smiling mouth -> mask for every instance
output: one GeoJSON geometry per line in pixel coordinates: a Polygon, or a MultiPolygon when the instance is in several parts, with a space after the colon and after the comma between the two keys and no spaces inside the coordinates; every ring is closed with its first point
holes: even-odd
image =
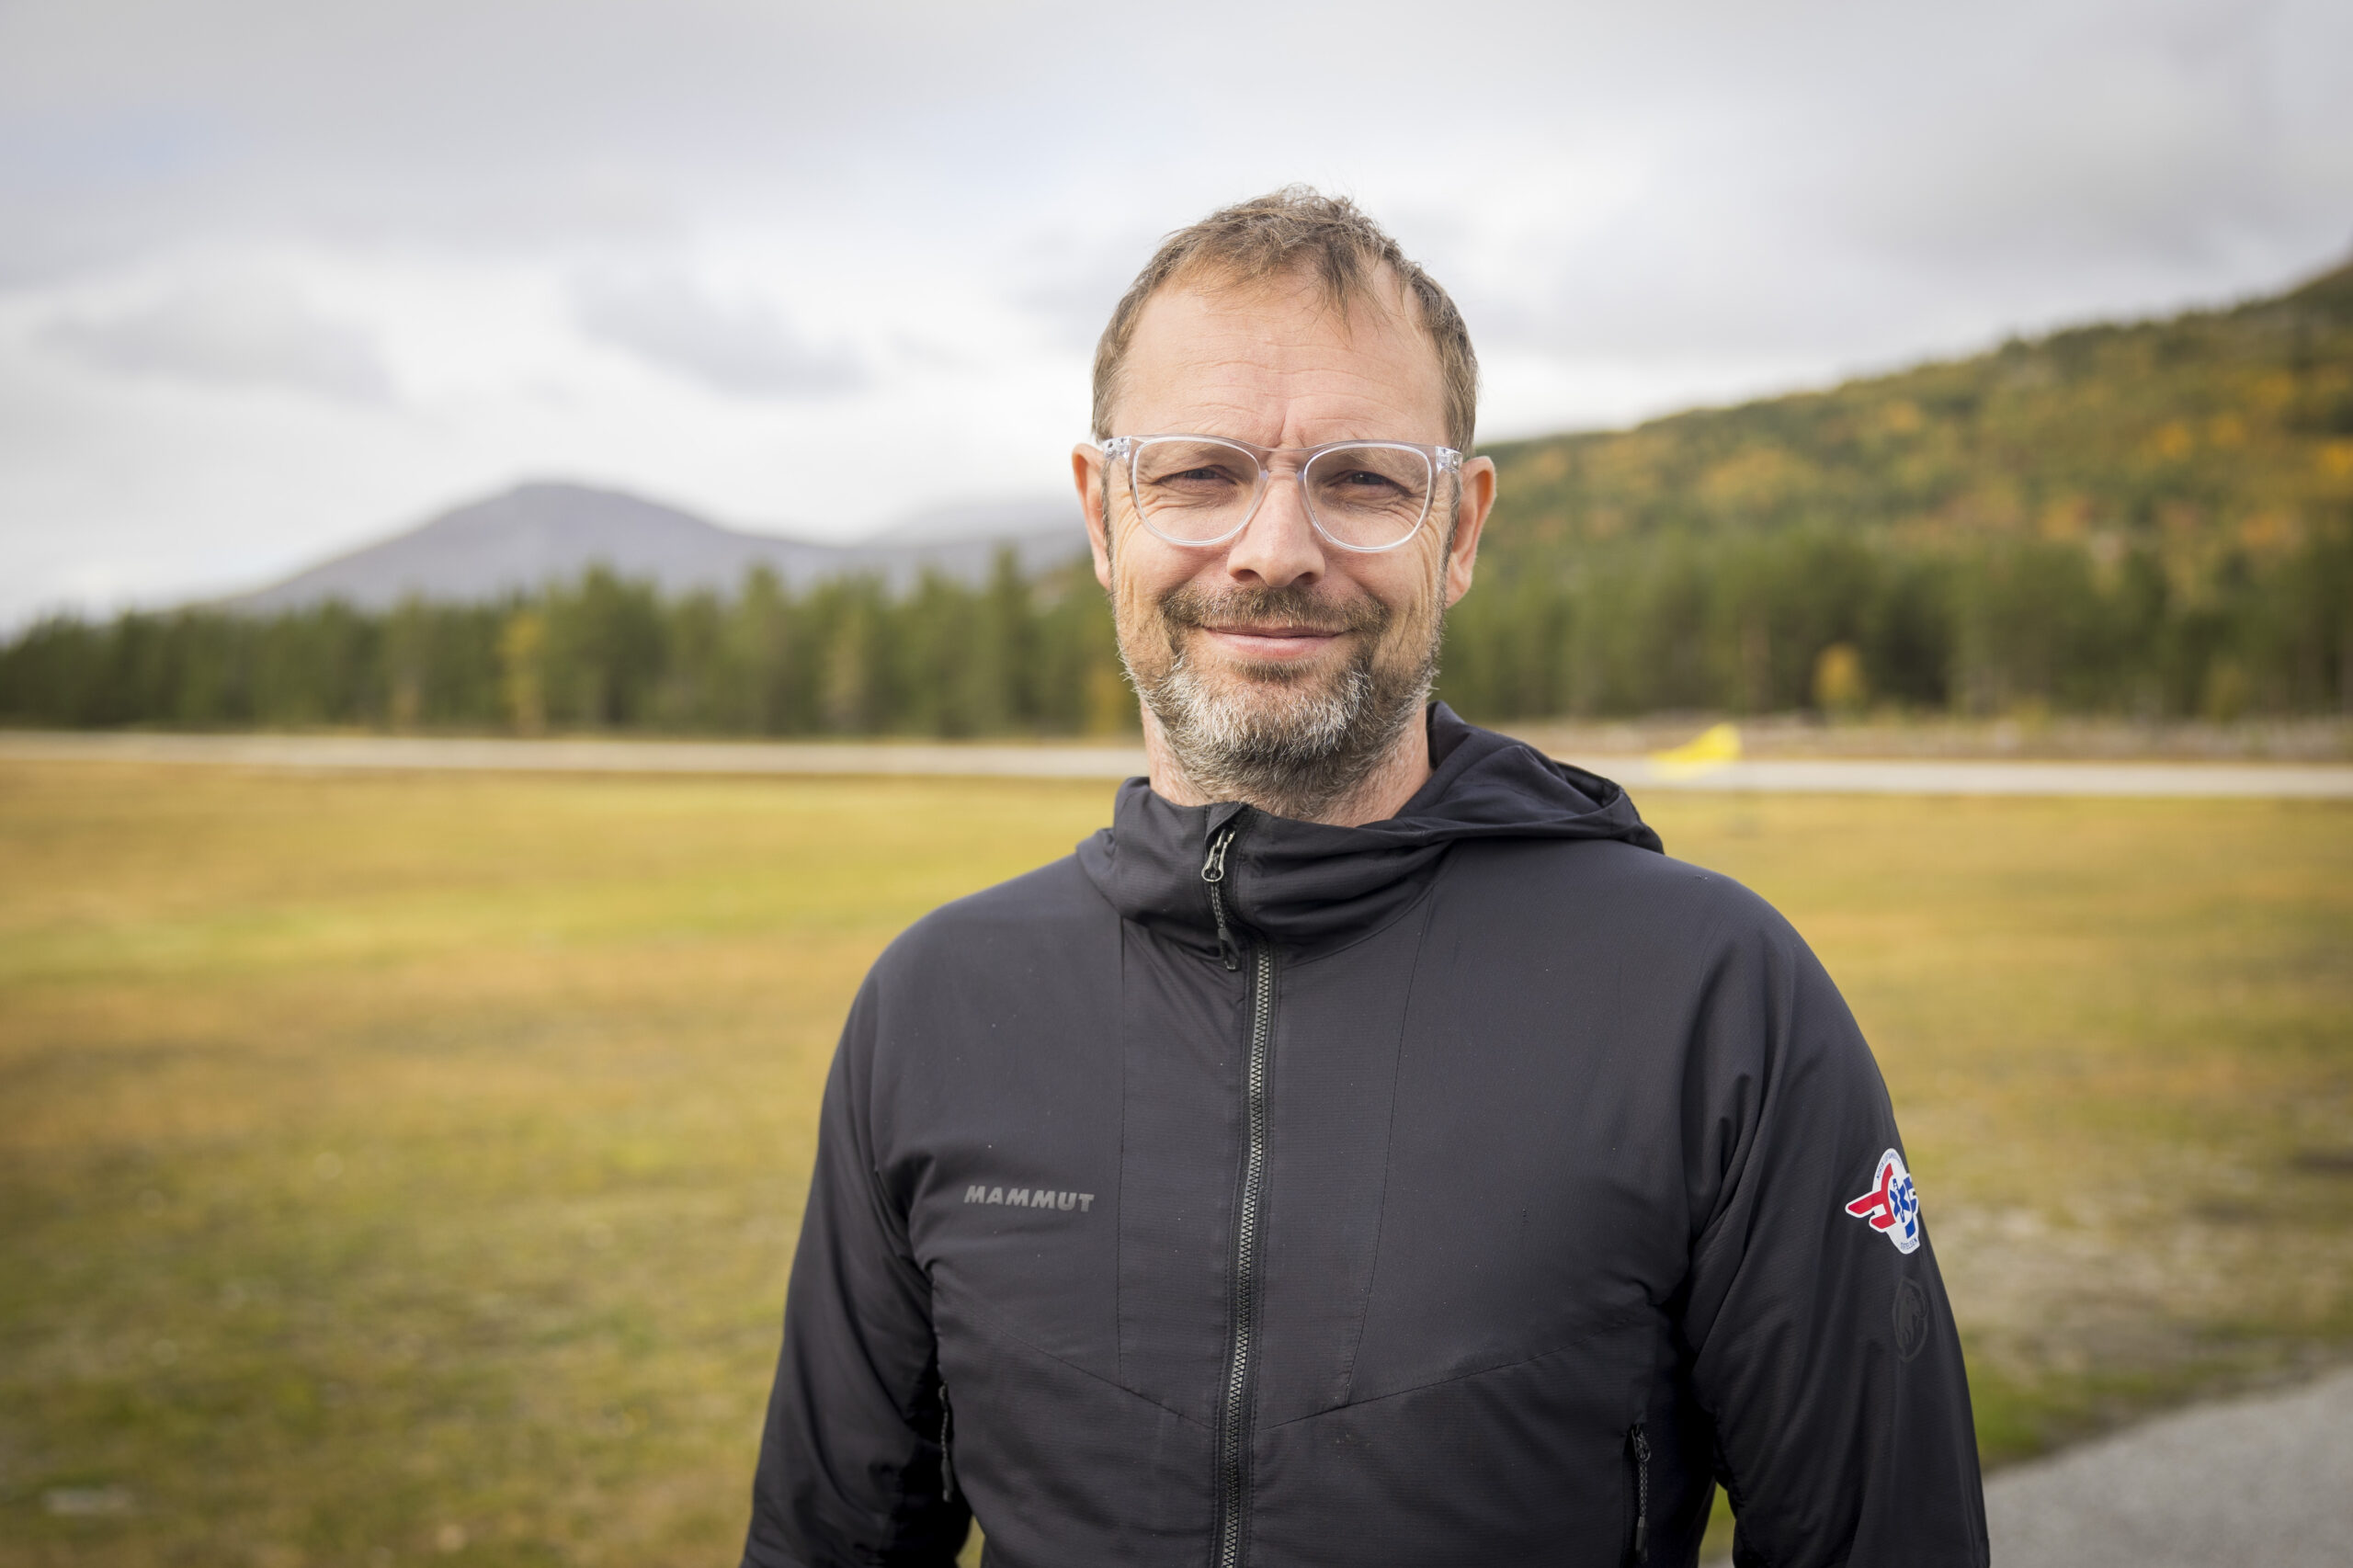
{"type": "Polygon", "coordinates": [[[1267,626],[1243,624],[1204,624],[1200,629],[1224,635],[1261,638],[1327,638],[1345,634],[1348,628],[1288,625],[1267,626]]]}
{"type": "Polygon", "coordinates": [[[1349,634],[1352,629],[1293,625],[1205,624],[1197,629],[1238,650],[1264,656],[1286,657],[1305,655],[1349,634]]]}
{"type": "Polygon", "coordinates": [[[1376,641],[1388,619],[1385,608],[1371,600],[1329,600],[1295,587],[1243,589],[1211,597],[1187,586],[1164,597],[1159,610],[1175,646],[1187,631],[1197,634],[1225,659],[1265,666],[1304,665],[1360,635],[1376,641]]]}

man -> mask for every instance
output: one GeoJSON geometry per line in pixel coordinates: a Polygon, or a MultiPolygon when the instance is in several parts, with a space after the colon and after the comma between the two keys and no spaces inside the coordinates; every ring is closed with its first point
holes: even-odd
{"type": "Polygon", "coordinates": [[[1496,475],[1472,449],[1476,363],[1446,294],[1354,206],[1296,189],[1233,208],[1170,237],[1118,308],[1097,351],[1094,442],[1074,454],[1077,488],[1142,715],[1151,775],[1120,789],[1113,825],[1058,863],[936,912],[892,945],[858,994],[830,1079],[745,1562],[758,1566],[949,1562],[976,1517],[993,1562],[1016,1565],[1691,1563],[1720,1479],[1736,1506],[1740,1560],[1776,1566],[1984,1563],[1982,1501],[1961,1354],[1879,1074],[1833,985],[1787,924],[1729,881],[1669,859],[1619,788],[1427,705],[1445,608],[1468,590],[1496,475]]]}

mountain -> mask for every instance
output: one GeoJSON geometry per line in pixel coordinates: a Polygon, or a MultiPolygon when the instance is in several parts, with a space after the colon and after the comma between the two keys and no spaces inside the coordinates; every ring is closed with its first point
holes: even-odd
{"type": "Polygon", "coordinates": [[[1023,500],[954,504],[920,510],[881,528],[866,541],[871,545],[931,545],[963,540],[1024,537],[1040,530],[1041,519],[1052,519],[1048,532],[1067,527],[1083,529],[1083,524],[1065,499],[1023,500]]]}
{"type": "MultiPolygon", "coordinates": [[[[1532,593],[1658,540],[1722,546],[1824,531],[1933,555],[2029,542],[2077,546],[2105,563],[2141,554],[2158,563],[2186,605],[2220,579],[2281,560],[2353,520],[2353,266],[2343,266],[2276,298],[2154,321],[2088,326],[2007,343],[1985,354],[1733,407],[1688,412],[1627,430],[1564,435],[1490,446],[1501,470],[1498,506],[1482,546],[1492,578],[1532,593]]],[[[740,531],[635,495],[571,484],[536,483],[451,511],[410,531],[225,603],[238,611],[269,611],[340,597],[362,608],[384,608],[410,593],[438,600],[476,600],[575,576],[597,562],[669,590],[733,588],[756,563],[791,584],[870,572],[901,589],[930,568],[969,584],[987,574],[1000,541],[1012,543],[1025,570],[1060,564],[1084,549],[1081,525],[1067,499],[958,505],[918,513],[857,544],[827,544],[740,531]]]]}
{"type": "Polygon", "coordinates": [[[1500,498],[1483,549],[1500,564],[1573,570],[1596,549],[1669,538],[1718,545],[1807,528],[1938,551],[2033,541],[2078,544],[2104,562],[2148,550],[2186,591],[2231,566],[2288,553],[2353,518],[2353,264],[2275,297],[2154,321],[2086,326],[2005,344],[1984,354],[1733,407],[1687,412],[1622,431],[1574,434],[1495,445],[1500,498]]]}
{"type": "Polygon", "coordinates": [[[2088,711],[2231,719],[2248,712],[2353,712],[2353,267],[2340,267],[2276,297],[2159,320],[2084,326],[1828,389],[1665,417],[1633,428],[1496,444],[1499,498],[1482,540],[1478,586],[1449,617],[1442,691],[1460,711],[1486,718],[1674,710],[1858,712],[1876,705],[1986,714],[2088,711]]]}
{"type": "Polygon", "coordinates": [[[598,563],[627,578],[651,579],[670,594],[702,588],[731,593],[752,568],[765,564],[789,585],[870,573],[903,589],[928,569],[968,583],[985,578],[1000,548],[1010,545],[1025,573],[1061,563],[1086,550],[1083,527],[1072,504],[1042,500],[944,508],[917,515],[859,544],[823,543],[732,529],[677,508],[618,491],[559,483],[534,483],[451,510],[392,538],[328,561],[272,585],[220,602],[222,608],[265,614],[338,598],[361,609],[384,609],[409,597],[446,602],[479,601],[577,576],[598,563]]]}

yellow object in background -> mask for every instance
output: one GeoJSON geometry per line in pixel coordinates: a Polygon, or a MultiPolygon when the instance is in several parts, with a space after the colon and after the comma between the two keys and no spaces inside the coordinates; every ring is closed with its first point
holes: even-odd
{"type": "Polygon", "coordinates": [[[1744,750],[1736,725],[1722,722],[1708,728],[1684,744],[1652,754],[1650,758],[1667,778],[1683,778],[1698,776],[1741,759],[1744,750]]]}

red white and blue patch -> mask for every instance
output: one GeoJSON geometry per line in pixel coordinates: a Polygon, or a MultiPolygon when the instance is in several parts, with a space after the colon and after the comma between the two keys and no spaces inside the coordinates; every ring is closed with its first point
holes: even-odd
{"type": "Polygon", "coordinates": [[[1846,1204],[1846,1213],[1865,1220],[1873,1229],[1886,1235],[1900,1253],[1908,1255],[1918,1248],[1921,1239],[1919,1200],[1912,1177],[1900,1153],[1892,1148],[1884,1152],[1878,1162],[1872,1189],[1846,1204]]]}

